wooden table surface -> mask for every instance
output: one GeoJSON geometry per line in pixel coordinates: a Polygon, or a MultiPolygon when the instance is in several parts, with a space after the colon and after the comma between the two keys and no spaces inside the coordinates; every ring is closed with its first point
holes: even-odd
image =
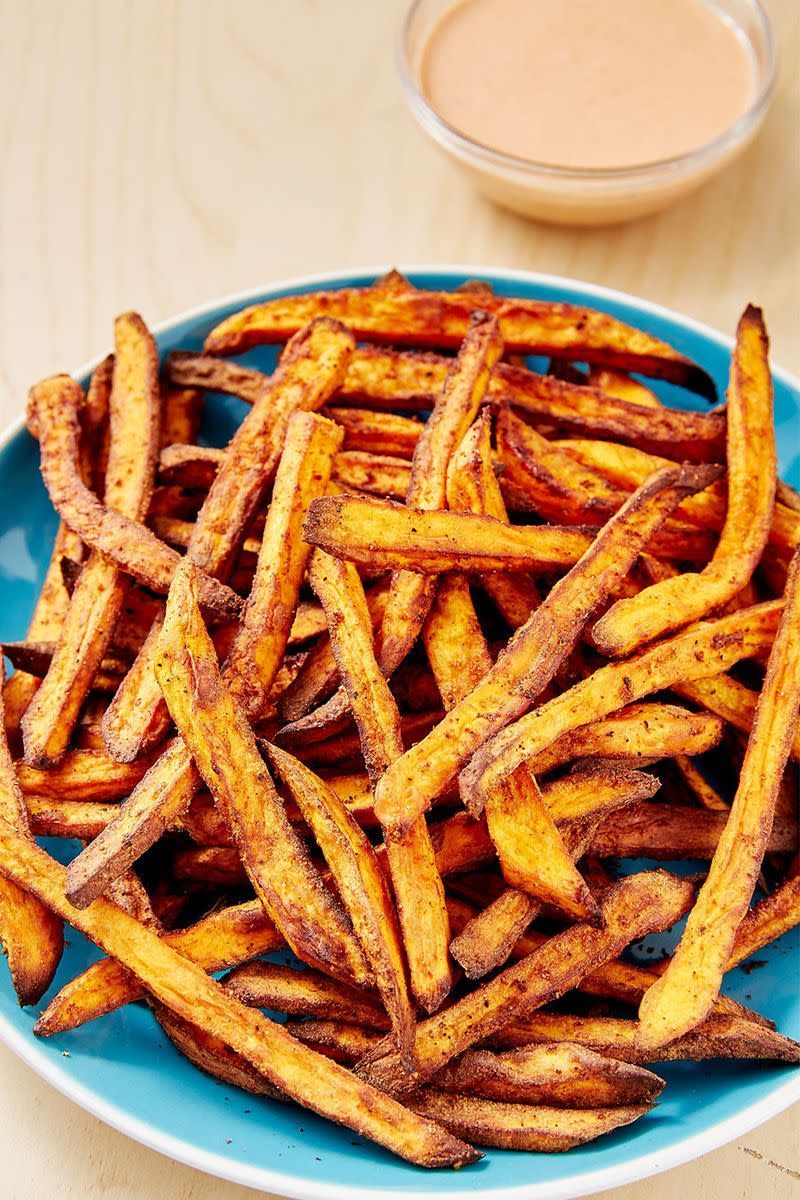
{"type": "MultiPolygon", "coordinates": [[[[784,60],[779,90],[762,135],[741,161],[701,192],[661,216],[614,230],[568,231],[529,223],[484,203],[420,136],[406,113],[394,71],[393,42],[403,5],[396,0],[289,0],[70,0],[0,0],[0,416],[4,424],[22,410],[28,385],[46,372],[71,369],[109,347],[113,314],[134,307],[153,323],[217,295],[297,274],[367,264],[459,262],[541,270],[607,284],[658,301],[730,332],[748,299],[765,306],[776,361],[800,373],[800,237],[800,2],[767,0],[784,60]]],[[[53,1091],[0,1047],[0,1193],[9,1200],[45,1195],[51,1200],[241,1200],[255,1194],[174,1164],[107,1128],[53,1091]]],[[[797,1198],[800,1184],[800,1125],[797,1108],[732,1145],[646,1184],[648,1198],[797,1198]]],[[[625,1200],[640,1194],[636,1185],[607,1194],[625,1200]]]]}

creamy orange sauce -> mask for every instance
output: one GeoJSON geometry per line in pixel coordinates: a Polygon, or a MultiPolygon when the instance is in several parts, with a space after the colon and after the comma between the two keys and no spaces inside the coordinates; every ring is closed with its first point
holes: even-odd
{"type": "Polygon", "coordinates": [[[531,161],[571,167],[618,167],[635,165],[680,155],[713,139],[747,111],[755,86],[754,65],[743,39],[713,6],[698,0],[465,0],[443,16],[425,45],[420,66],[421,90],[434,110],[451,126],[484,145],[531,161]]]}

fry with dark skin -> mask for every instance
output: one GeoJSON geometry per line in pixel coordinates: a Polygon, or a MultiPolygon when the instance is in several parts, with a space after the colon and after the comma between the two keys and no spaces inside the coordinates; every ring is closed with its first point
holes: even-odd
{"type": "Polygon", "coordinates": [[[785,597],[785,607],[770,657],[735,797],[709,871],[666,974],[647,994],[640,1008],[640,1039],[644,1045],[659,1046],[691,1030],[704,1018],[718,992],[738,927],[746,914],[773,828],[776,802],[800,708],[800,550],[790,568],[785,597]]]}
{"type": "MultiPolygon", "coordinates": [[[[329,866],[362,947],[372,969],[376,985],[391,1021],[398,1047],[408,1057],[413,1038],[414,1014],[409,995],[401,935],[388,886],[371,843],[337,794],[306,767],[284,751],[272,746],[269,751],[270,762],[289,790],[313,832],[329,866]]],[[[353,1008],[342,1014],[349,1020],[356,1020],[353,1008]]]]}
{"type": "Polygon", "coordinates": [[[653,585],[633,597],[621,599],[598,621],[591,634],[595,645],[608,656],[629,655],[640,646],[715,611],[732,599],[749,581],[762,556],[773,521],[777,466],[767,337],[760,311],[750,306],[740,320],[732,363],[728,396],[727,445],[728,504],[726,518],[714,557],[700,574],[680,575],[653,585]]]}
{"type": "MultiPolygon", "coordinates": [[[[258,401],[234,435],[194,526],[185,554],[201,569],[226,580],[229,576],[251,520],[263,500],[277,469],[291,414],[320,408],[341,382],[353,347],[352,336],[340,326],[324,319],[297,334],[287,346],[280,365],[265,387],[258,401]]],[[[110,751],[125,760],[133,758],[146,746],[162,739],[168,727],[168,717],[155,679],[153,667],[160,624],[156,620],[136,661],[128,682],[124,683],[104,718],[104,731],[110,751]]]]}
{"type": "Polygon", "coordinates": [[[590,721],[598,719],[654,692],[671,686],[674,681],[713,676],[771,643],[780,619],[783,602],[773,601],[712,621],[702,622],[639,654],[636,658],[601,668],[590,677],[507,727],[484,745],[462,772],[459,781],[463,796],[470,798],[473,805],[501,779],[511,773],[521,762],[549,746],[557,737],[590,721]]]}
{"type": "MultiPolygon", "coordinates": [[[[82,402],[81,388],[69,376],[55,376],[36,385],[30,393],[29,423],[39,440],[42,459],[42,473],[52,502],[61,517],[85,543],[106,556],[144,585],[162,594],[167,592],[181,558],[143,525],[105,507],[82,481],[79,469],[79,432],[78,411],[82,402]]],[[[236,617],[242,609],[241,600],[227,586],[201,572],[198,581],[202,603],[208,610],[223,618],[236,617]]]]}
{"type": "MultiPolygon", "coordinates": [[[[357,725],[367,770],[375,779],[403,753],[398,708],[375,658],[371,622],[360,579],[352,565],[317,551],[312,560],[310,580],[328,616],[331,644],[357,725]]],[[[414,996],[427,1011],[434,1011],[444,1002],[452,981],[448,950],[450,935],[443,889],[424,817],[417,819],[401,838],[393,839],[386,830],[387,854],[414,996]]],[[[402,1042],[404,1058],[408,1057],[410,1037],[402,1042]]]]}
{"type": "Polygon", "coordinates": [[[385,823],[400,827],[414,815],[422,811],[452,782],[461,766],[484,742],[532,705],[572,649],[591,614],[626,575],[642,546],[681,499],[709,482],[706,468],[684,468],[655,475],[602,530],[581,561],[551,589],[547,598],[518,631],[480,684],[448,713],[438,727],[394,765],[379,782],[375,795],[375,812],[385,823]]]}
{"type": "MultiPolygon", "coordinates": [[[[296,413],[287,422],[284,450],[278,471],[254,580],[241,624],[232,643],[225,665],[225,677],[232,680],[238,696],[253,707],[253,717],[260,713],[281,662],[290,633],[309,550],[299,533],[309,501],[324,491],[328,483],[333,456],[339,443],[339,431],[324,418],[310,413],[296,413]],[[247,669],[242,672],[237,665],[240,656],[247,669]]],[[[186,748],[179,741],[167,747],[121,809],[118,819],[69,865],[69,891],[71,902],[82,905],[102,893],[109,880],[128,869],[137,858],[183,815],[201,781],[186,748]]]]}
{"type": "Polygon", "coordinates": [[[104,898],[97,899],[88,910],[75,909],[64,896],[65,869],[15,832],[4,820],[0,824],[0,874],[26,890],[131,970],[157,1000],[181,1017],[218,1037],[265,1075],[272,1084],[303,1105],[374,1140],[413,1162],[429,1166],[461,1165],[475,1160],[478,1154],[431,1122],[421,1119],[326,1058],[315,1053],[291,1037],[281,1027],[238,1002],[200,968],[180,955],[155,933],[104,898]]]}
{"type": "MultiPolygon", "coordinates": [[[[660,802],[655,804],[641,803],[611,815],[592,839],[592,852],[602,858],[650,858],[663,861],[682,859],[712,859],[720,850],[728,817],[726,812],[705,811],[693,807],[660,802]]],[[[796,825],[792,820],[777,816],[765,846],[771,853],[792,853],[797,847],[796,825]]]]}
{"type": "MultiPolygon", "coordinates": [[[[206,340],[206,353],[230,356],[253,346],[283,340],[303,324],[323,312],[344,321],[359,339],[422,346],[457,347],[466,335],[471,313],[476,306],[476,296],[461,292],[428,292],[416,289],[394,272],[370,288],[350,288],[271,300],[231,316],[214,329],[206,340]]],[[[601,313],[567,304],[504,298],[482,291],[478,304],[494,314],[509,352],[567,355],[575,360],[613,366],[678,382],[714,399],[715,389],[705,372],[664,344],[601,313]]]]}
{"type": "Polygon", "coordinates": [[[234,969],[222,981],[227,991],[248,1006],[282,1012],[328,1019],[342,1019],[377,1029],[388,1030],[389,1024],[384,1008],[371,996],[313,970],[298,970],[289,966],[259,960],[234,969]]]}
{"type": "Polygon", "coordinates": [[[315,871],[303,845],[289,823],[246,718],[245,711],[223,681],[212,644],[197,607],[194,565],[184,561],[170,590],[155,669],[171,716],[196,766],[226,818],[237,849],[258,897],[295,952],[306,962],[347,981],[364,982],[370,974],[347,919],[315,871]]]}
{"type": "MultiPolygon", "coordinates": [[[[6,877],[0,881],[0,943],[7,960],[13,985],[21,1005],[35,1004],[51,984],[62,955],[64,940],[61,920],[35,898],[6,877]]],[[[4,730],[2,686],[5,681],[3,664],[0,659],[0,820],[16,831],[18,836],[32,841],[25,802],[17,781],[4,730]]]]}
{"type": "MultiPolygon", "coordinates": [[[[758,699],[757,693],[729,675],[724,673],[711,677],[692,681],[678,680],[672,686],[672,690],[720,717],[729,724],[749,735],[752,728],[758,699]]],[[[800,762],[800,729],[796,729],[790,751],[792,758],[800,762]]]]}
{"type": "MultiPolygon", "coordinates": [[[[57,764],[66,750],[82,706],[109,645],[122,610],[128,580],[113,561],[94,550],[83,569],[71,598],[56,649],[46,674],[21,724],[26,762],[43,769],[57,764]]],[[[146,519],[153,488],[155,464],[158,447],[160,407],[157,347],[139,315],[127,312],[115,321],[115,364],[110,400],[110,435],[104,487],[104,505],[137,523],[146,519]]]]}
{"type": "MultiPolygon", "coordinates": [[[[418,1025],[415,1039],[416,1081],[429,1079],[458,1054],[569,991],[590,972],[617,955],[635,938],[670,927],[692,903],[694,888],[690,881],[657,872],[644,872],[620,881],[602,901],[603,927],[599,930],[587,924],[576,924],[547,940],[541,947],[449,1007],[418,1025]]],[[[391,1044],[385,1041],[369,1053],[357,1068],[361,1075],[390,1093],[407,1091],[411,1082],[391,1044]]]]}

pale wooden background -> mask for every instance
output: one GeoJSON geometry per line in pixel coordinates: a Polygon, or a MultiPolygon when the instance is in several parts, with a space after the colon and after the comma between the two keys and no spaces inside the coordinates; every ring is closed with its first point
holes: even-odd
{"type": "MultiPolygon", "coordinates": [[[[800,237],[800,0],[766,0],[782,47],[783,69],[779,93],[764,133],[742,162],[701,193],[661,216],[619,230],[570,232],[530,224],[483,203],[422,139],[405,113],[393,67],[393,40],[403,5],[397,0],[184,0],[0,0],[0,418],[3,424],[22,410],[27,385],[53,369],[70,370],[108,347],[113,313],[133,306],[154,322],[217,295],[293,274],[371,263],[458,262],[537,269],[596,281],[646,296],[730,331],[747,299],[765,306],[777,362],[800,372],[800,237]]],[[[0,1193],[9,1200],[45,1195],[51,1200],[243,1200],[254,1193],[209,1179],[133,1144],[64,1100],[0,1047],[0,1193]]],[[[796,1109],[727,1148],[646,1184],[648,1200],[672,1197],[789,1200],[800,1195],[800,1128],[796,1109]]],[[[636,1185],[608,1194],[619,1200],[641,1195],[636,1185]]]]}

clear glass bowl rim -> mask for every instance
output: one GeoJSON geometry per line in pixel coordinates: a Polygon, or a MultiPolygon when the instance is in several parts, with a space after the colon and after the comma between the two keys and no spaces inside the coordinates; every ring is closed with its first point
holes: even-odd
{"type": "MultiPolygon", "coordinates": [[[[465,157],[480,160],[487,165],[532,175],[549,176],[555,179],[604,182],[644,179],[667,172],[680,174],[687,170],[695,170],[720,157],[748,138],[761,122],[769,105],[777,82],[779,58],[771,22],[760,0],[748,0],[763,39],[765,61],[760,66],[754,98],[746,111],[727,129],[709,141],[682,154],[639,164],[608,168],[563,166],[523,158],[494,149],[474,140],[445,121],[428,102],[416,84],[408,52],[409,38],[417,13],[426,0],[413,0],[400,27],[396,45],[396,63],[406,100],[419,121],[438,142],[460,152],[465,157]]],[[[452,7],[456,7],[460,0],[453,0],[452,7]]]]}

